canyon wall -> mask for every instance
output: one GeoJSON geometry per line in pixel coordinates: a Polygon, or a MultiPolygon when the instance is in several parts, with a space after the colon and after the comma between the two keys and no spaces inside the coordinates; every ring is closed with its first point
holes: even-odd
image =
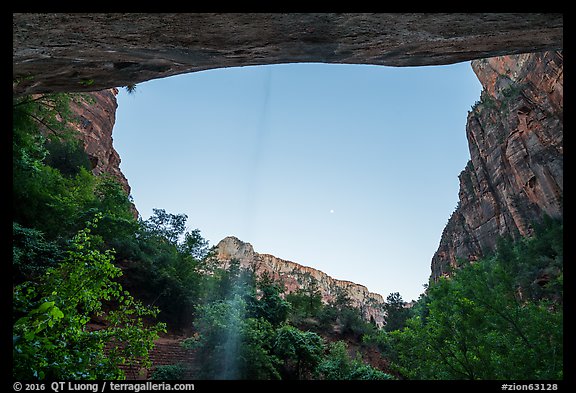
{"type": "Polygon", "coordinates": [[[483,86],[481,98],[468,114],[466,130],[471,158],[466,167],[459,176],[460,184],[459,203],[443,231],[439,247],[432,260],[431,267],[431,279],[436,280],[443,275],[447,275],[462,263],[476,260],[495,249],[497,239],[501,234],[515,237],[531,235],[532,224],[541,221],[545,215],[559,219],[563,214],[563,54],[560,50],[536,53],[496,57],[472,61],[472,67],[483,86]]]}
{"type": "Polygon", "coordinates": [[[217,266],[228,267],[231,260],[237,260],[241,267],[253,270],[258,275],[267,272],[272,278],[283,281],[287,294],[305,286],[312,280],[316,281],[324,303],[334,301],[340,292],[347,295],[351,301],[352,306],[359,309],[366,320],[374,320],[378,326],[383,326],[385,317],[383,307],[385,302],[382,296],[368,291],[367,287],[352,282],[333,278],[322,271],[293,262],[284,260],[268,254],[260,254],[255,252],[251,244],[243,242],[235,237],[227,237],[218,243],[216,247],[215,261],[217,266]]]}
{"type": "Polygon", "coordinates": [[[92,171],[96,176],[107,172],[119,181],[125,191],[130,195],[130,187],[126,178],[120,168],[121,159],[114,147],[112,134],[116,116],[117,103],[116,96],[118,91],[115,87],[101,91],[86,93],[85,97],[77,97],[71,104],[71,109],[75,122],[71,122],[70,126],[78,132],[78,136],[82,141],[92,166],[92,171]]]}
{"type": "Polygon", "coordinates": [[[64,91],[96,91],[108,88],[131,85],[155,78],[216,68],[269,64],[309,62],[403,66],[440,65],[502,55],[561,49],[563,45],[563,15],[559,13],[13,13],[13,93],[18,94],[64,91]]]}

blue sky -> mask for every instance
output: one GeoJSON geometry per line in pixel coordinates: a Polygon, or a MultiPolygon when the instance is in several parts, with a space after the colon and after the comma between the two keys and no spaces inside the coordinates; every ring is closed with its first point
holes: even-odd
{"type": "Polygon", "coordinates": [[[136,206],[143,218],[148,218],[154,207],[188,215],[188,229],[198,228],[212,246],[227,236],[234,236],[253,245],[255,250],[319,269],[336,278],[356,282],[385,297],[392,292],[399,292],[405,300],[417,299],[429,277],[431,259],[438,246],[442,231],[458,200],[458,175],[469,159],[465,130],[467,113],[480,96],[481,86],[468,63],[450,65],[401,68],[363,65],[293,64],[241,67],[203,71],[140,83],[132,96],[120,88],[113,143],[122,158],[121,168],[128,179],[136,206]]]}

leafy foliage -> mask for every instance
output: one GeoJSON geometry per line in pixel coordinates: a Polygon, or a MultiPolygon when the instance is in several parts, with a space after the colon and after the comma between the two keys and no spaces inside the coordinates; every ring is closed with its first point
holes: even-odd
{"type": "Polygon", "coordinates": [[[249,298],[249,315],[255,318],[262,318],[275,327],[286,321],[291,307],[290,303],[283,299],[280,295],[284,292],[279,283],[275,282],[268,274],[263,274],[256,282],[256,292],[249,298]]]}
{"type": "Polygon", "coordinates": [[[185,371],[185,366],[181,364],[176,364],[172,365],[161,365],[157,366],[151,376],[151,380],[178,380],[183,379],[185,371]]]}
{"type": "Polygon", "coordinates": [[[307,275],[302,283],[300,288],[286,296],[286,300],[291,303],[293,309],[292,318],[295,321],[302,321],[303,319],[316,316],[322,308],[322,297],[316,280],[309,275],[307,275]]]}
{"type": "Polygon", "coordinates": [[[187,216],[184,214],[174,214],[168,213],[163,209],[153,209],[153,215],[143,223],[144,228],[150,236],[154,236],[162,239],[172,244],[178,244],[179,238],[185,231],[187,216]]]}
{"type": "Polygon", "coordinates": [[[363,335],[369,333],[375,326],[368,322],[363,317],[360,310],[351,305],[351,301],[344,291],[339,291],[336,295],[335,299],[327,304],[323,304],[321,294],[319,290],[318,283],[312,277],[308,277],[302,284],[302,287],[286,295],[286,299],[291,305],[291,311],[289,315],[289,319],[290,323],[303,329],[308,329],[319,333],[323,332],[336,330],[343,335],[353,336],[359,338],[363,335]]]}
{"type": "Polygon", "coordinates": [[[346,345],[342,340],[331,344],[328,355],[322,361],[318,366],[316,370],[321,379],[334,380],[384,380],[395,379],[390,375],[368,365],[363,362],[359,358],[353,359],[348,354],[346,345]]]}
{"type": "Polygon", "coordinates": [[[393,349],[394,361],[399,371],[408,378],[417,379],[561,379],[563,374],[563,311],[561,306],[562,290],[562,223],[548,221],[538,228],[534,236],[516,242],[502,240],[495,255],[462,268],[450,279],[443,279],[437,284],[428,288],[426,299],[426,315],[417,315],[408,321],[405,329],[390,333],[387,337],[388,343],[393,349]],[[545,273],[547,281],[543,282],[545,273]]]}
{"type": "Polygon", "coordinates": [[[392,293],[387,297],[385,307],[386,316],[386,320],[385,331],[391,331],[398,330],[404,327],[406,321],[410,315],[410,309],[406,308],[403,300],[401,295],[397,292],[392,293]]]}
{"type": "Polygon", "coordinates": [[[131,95],[135,93],[137,89],[137,85],[135,84],[130,84],[123,87],[126,89],[127,93],[131,95]]]}
{"type": "Polygon", "coordinates": [[[75,122],[70,110],[70,102],[80,97],[62,93],[15,99],[13,106],[13,221],[25,228],[33,228],[41,232],[46,240],[59,242],[60,246],[82,228],[84,222],[98,212],[105,213],[98,229],[103,241],[110,246],[113,241],[134,235],[136,221],[128,197],[117,181],[107,175],[95,176],[90,172],[90,165],[81,144],[76,138],[70,124],[75,122]]]}
{"type": "Polygon", "coordinates": [[[284,325],[277,330],[273,349],[275,354],[281,359],[283,359],[283,375],[297,379],[304,379],[305,376],[310,376],[322,359],[325,344],[323,339],[317,334],[309,331],[305,332],[291,325],[284,325]],[[292,376],[289,370],[293,368],[295,370],[292,376]]]}
{"type": "Polygon", "coordinates": [[[17,223],[13,222],[13,230],[12,234],[13,246],[13,261],[14,271],[18,276],[13,279],[17,282],[38,277],[44,274],[47,268],[56,266],[59,260],[63,258],[63,251],[59,245],[55,242],[46,240],[42,232],[32,228],[26,228],[17,223]]]}
{"type": "MultiPolygon", "coordinates": [[[[281,283],[274,281],[267,273],[257,278],[254,271],[240,267],[238,261],[232,261],[226,269],[218,268],[211,271],[211,284],[204,298],[206,303],[198,308],[194,326],[198,335],[187,340],[187,346],[195,350],[197,356],[203,359],[200,377],[211,379],[310,379],[318,377],[317,367],[324,360],[326,344],[324,339],[315,332],[302,330],[289,322],[288,315],[293,311],[291,303],[283,299],[283,289],[281,283]]],[[[377,377],[377,374],[361,374],[366,377],[377,377]]],[[[356,359],[359,367],[364,364],[360,359],[356,359]]]]}
{"type": "Polygon", "coordinates": [[[119,365],[145,361],[155,338],[164,327],[160,322],[149,326],[147,320],[155,318],[158,310],[144,306],[133,298],[118,282],[122,272],[113,263],[115,254],[108,248],[114,242],[121,244],[134,236],[138,224],[131,209],[131,203],[119,184],[109,176],[94,176],[85,155],[70,126],[74,121],[70,108],[71,101],[84,97],[70,94],[54,94],[16,98],[13,103],[13,249],[14,282],[13,337],[14,377],[21,379],[45,378],[64,379],[124,378],[119,365]],[[103,329],[97,329],[91,324],[97,320],[105,324],[103,329]]]}
{"type": "Polygon", "coordinates": [[[77,174],[82,167],[86,170],[91,170],[91,164],[85,151],[79,140],[73,139],[69,140],[51,139],[46,142],[45,146],[48,154],[44,160],[44,164],[61,171],[59,172],[66,177],[71,177],[77,174]]]}
{"type": "Polygon", "coordinates": [[[156,316],[157,310],[147,308],[132,298],[115,280],[122,272],[112,264],[112,254],[109,250],[103,253],[93,247],[90,236],[91,228],[97,223],[97,218],[74,237],[64,260],[56,267],[49,268],[38,283],[24,282],[14,289],[14,315],[18,316],[14,324],[14,364],[13,375],[19,379],[93,379],[122,378],[123,374],[118,365],[132,363],[146,358],[158,333],[164,329],[164,325],[159,323],[151,327],[144,327],[144,317],[156,316]],[[108,327],[100,330],[91,329],[86,326],[94,316],[107,319],[108,327]],[[117,305],[114,309],[106,311],[105,303],[117,305]]]}
{"type": "MultiPolygon", "coordinates": [[[[175,329],[190,324],[196,306],[200,301],[211,278],[205,277],[201,271],[201,259],[208,254],[207,244],[197,229],[186,233],[186,224],[187,216],[183,214],[171,214],[162,209],[154,209],[154,213],[147,221],[138,221],[134,236],[125,236],[121,242],[114,242],[120,250],[119,257],[124,260],[129,278],[125,284],[143,300],[158,307],[161,311],[160,318],[171,323],[175,329]]],[[[130,226],[125,233],[130,233],[130,226]]],[[[115,227],[121,228],[116,223],[115,227]]]]}
{"type": "Polygon", "coordinates": [[[197,346],[199,354],[203,360],[203,378],[214,379],[278,379],[279,375],[276,369],[278,359],[271,354],[273,331],[272,325],[264,319],[246,317],[246,303],[238,294],[227,300],[213,303],[202,308],[201,316],[195,323],[200,336],[197,346]]]}

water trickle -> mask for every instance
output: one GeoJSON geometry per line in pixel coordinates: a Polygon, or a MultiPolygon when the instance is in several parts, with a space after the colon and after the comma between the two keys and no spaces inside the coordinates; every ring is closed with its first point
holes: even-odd
{"type": "Polygon", "coordinates": [[[217,379],[230,380],[240,379],[240,371],[238,361],[240,353],[242,323],[245,317],[246,305],[241,295],[243,290],[242,285],[234,285],[234,293],[231,299],[227,301],[228,305],[228,314],[226,320],[227,324],[223,339],[223,356],[222,368],[217,379]]]}

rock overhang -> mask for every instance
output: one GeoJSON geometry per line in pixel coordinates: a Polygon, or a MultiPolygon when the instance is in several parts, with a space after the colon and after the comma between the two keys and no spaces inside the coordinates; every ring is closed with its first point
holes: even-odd
{"type": "Polygon", "coordinates": [[[152,79],[209,69],[253,65],[308,62],[397,66],[441,65],[494,56],[561,49],[563,44],[563,15],[547,13],[280,13],[75,13],[14,13],[13,18],[13,94],[24,94],[63,91],[95,91],[107,88],[131,85],[152,79]]]}

